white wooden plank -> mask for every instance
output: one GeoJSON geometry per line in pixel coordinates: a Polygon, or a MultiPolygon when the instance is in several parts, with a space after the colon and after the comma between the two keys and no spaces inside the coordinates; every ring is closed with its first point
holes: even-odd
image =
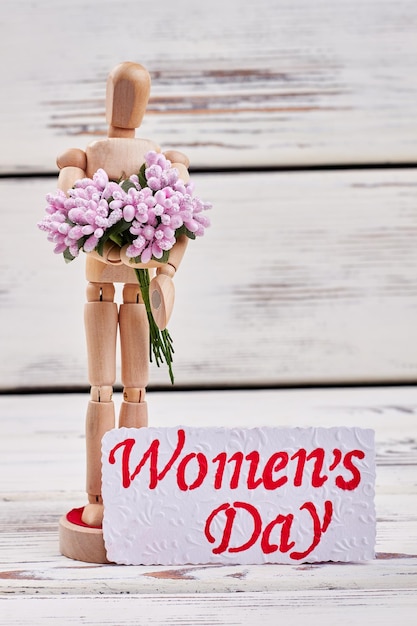
{"type": "Polygon", "coordinates": [[[188,152],[194,166],[263,165],[415,161],[417,74],[415,70],[417,4],[409,0],[347,0],[311,2],[304,0],[262,0],[242,6],[240,1],[213,0],[196,6],[191,0],[161,1],[156,12],[143,0],[123,0],[101,3],[99,12],[95,0],[39,0],[2,0],[0,53],[7,62],[3,64],[0,110],[2,144],[0,172],[53,171],[56,156],[69,146],[82,147],[105,132],[104,113],[104,88],[107,72],[123,59],[141,62],[151,71],[154,83],[149,113],[140,133],[165,145],[173,145],[188,152]]]}
{"type": "Polygon", "coordinates": [[[302,592],[253,594],[218,594],[186,596],[164,596],[134,595],[114,597],[74,597],[46,598],[42,596],[37,599],[29,598],[9,598],[3,603],[5,624],[14,626],[55,623],[66,624],[82,623],[88,625],[124,624],[138,626],[145,625],[160,626],[168,624],[213,626],[214,624],[251,626],[256,623],[275,626],[278,620],[293,624],[331,624],[336,622],[342,626],[349,626],[354,623],[365,623],[371,626],[390,625],[397,620],[406,626],[414,624],[414,613],[417,606],[415,591],[401,590],[389,593],[384,592],[354,591],[350,592],[321,590],[306,594],[302,592]]]}
{"type": "MultiPolygon", "coordinates": [[[[169,327],[174,340],[176,383],[185,385],[338,383],[388,381],[415,381],[417,372],[415,311],[417,306],[416,183],[414,170],[351,171],[326,173],[310,172],[209,175],[195,175],[196,194],[213,202],[212,225],[205,237],[191,244],[176,279],[176,306],[169,327]]],[[[0,336],[1,351],[0,388],[87,385],[83,321],[85,283],[83,258],[66,265],[34,225],[43,215],[44,195],[55,187],[56,179],[0,180],[0,213],[8,234],[0,250],[1,283],[0,336]]],[[[166,369],[151,368],[151,385],[170,384],[166,369]]]]}
{"type": "MultiPolygon", "coordinates": [[[[58,555],[53,561],[46,552],[43,563],[26,563],[22,569],[22,564],[3,564],[0,573],[0,596],[35,595],[71,595],[88,596],[103,593],[109,596],[120,594],[182,594],[237,593],[294,592],[301,591],[306,594],[323,589],[336,589],[354,592],[368,591],[371,596],[394,591],[416,590],[417,559],[404,557],[380,559],[364,564],[302,564],[298,566],[287,565],[243,566],[192,566],[172,569],[140,566],[102,566],[70,561],[58,555]]],[[[49,547],[39,532],[40,547],[49,547]]],[[[8,538],[16,541],[16,534],[8,538]]],[[[23,543],[27,545],[23,534],[23,543]]]]}
{"type": "MultiPolygon", "coordinates": [[[[308,618],[311,624],[335,621],[348,624],[366,619],[369,624],[386,624],[396,618],[409,625],[417,604],[417,490],[415,481],[417,426],[417,388],[412,386],[352,389],[208,392],[149,393],[151,422],[162,425],[188,422],[197,425],[225,424],[249,426],[261,423],[268,425],[359,425],[375,429],[377,453],[376,507],[377,511],[377,559],[366,564],[321,564],[289,566],[181,567],[143,567],[99,566],[64,559],[58,552],[57,521],[62,512],[79,504],[85,495],[75,490],[83,479],[83,415],[88,394],[0,396],[0,602],[0,622],[9,625],[47,623],[71,624],[82,619],[85,624],[108,623],[251,624],[260,619],[267,624],[276,624],[277,617],[299,624],[308,618]]],[[[116,405],[122,400],[120,394],[115,395],[116,405]]]]}

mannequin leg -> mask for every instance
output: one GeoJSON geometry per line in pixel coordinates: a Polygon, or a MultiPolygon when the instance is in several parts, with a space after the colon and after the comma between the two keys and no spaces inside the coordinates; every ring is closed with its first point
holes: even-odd
{"type": "Polygon", "coordinates": [[[102,517],[101,477],[101,439],[106,432],[115,427],[115,414],[112,396],[116,365],[116,345],[118,318],[117,305],[113,302],[114,294],[114,284],[103,284],[89,283],[87,290],[87,302],[85,306],[85,324],[88,360],[88,372],[91,389],[91,396],[88,406],[86,418],[86,488],[90,505],[85,507],[82,517],[83,521],[90,525],[100,525],[102,517]]]}
{"type": "Polygon", "coordinates": [[[145,398],[145,390],[148,383],[149,373],[149,329],[145,307],[141,301],[139,285],[127,284],[123,290],[123,303],[120,307],[119,320],[121,347],[121,377],[124,388],[123,393],[123,400],[120,412],[119,427],[131,427],[138,428],[147,426],[148,422],[147,405],[145,398]]]}

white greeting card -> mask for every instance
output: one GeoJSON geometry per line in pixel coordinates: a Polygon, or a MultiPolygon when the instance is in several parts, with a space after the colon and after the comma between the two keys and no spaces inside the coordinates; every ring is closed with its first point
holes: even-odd
{"type": "Polygon", "coordinates": [[[104,515],[103,531],[108,560],[122,564],[144,565],[293,563],[328,561],[359,561],[373,559],[376,529],[374,499],[375,467],[373,430],[357,428],[197,428],[189,427],[151,428],[115,429],[105,434],[102,444],[104,515]]]}

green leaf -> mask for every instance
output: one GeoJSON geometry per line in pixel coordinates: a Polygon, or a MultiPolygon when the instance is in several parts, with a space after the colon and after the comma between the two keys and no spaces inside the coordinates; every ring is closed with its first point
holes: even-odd
{"type": "Polygon", "coordinates": [[[105,235],[115,241],[114,237],[119,237],[123,246],[124,243],[131,243],[131,238],[127,232],[131,226],[131,222],[128,222],[122,219],[105,232],[105,235]],[[124,237],[120,236],[124,234],[124,237]]]}
{"type": "Polygon", "coordinates": [[[108,229],[103,235],[99,241],[96,250],[100,256],[103,256],[104,248],[105,243],[110,239],[114,242],[121,247],[125,244],[133,242],[133,238],[128,231],[131,225],[131,223],[121,219],[121,220],[108,229]]]}
{"type": "Polygon", "coordinates": [[[181,235],[185,235],[187,230],[184,224],[181,227],[177,228],[175,232],[175,236],[176,238],[181,235]]]}
{"type": "Polygon", "coordinates": [[[109,239],[115,243],[120,247],[122,247],[123,243],[123,240],[121,235],[117,233],[114,233],[109,236],[109,239]]]}
{"type": "Polygon", "coordinates": [[[142,189],[148,186],[147,180],[145,174],[146,167],[146,163],[144,163],[141,167],[138,174],[139,183],[142,189]]]}
{"type": "Polygon", "coordinates": [[[162,263],[167,263],[169,258],[169,252],[171,251],[167,250],[169,251],[164,251],[162,257],[158,258],[154,257],[153,256],[154,260],[158,261],[162,263]]]}
{"type": "Polygon", "coordinates": [[[74,257],[70,252],[68,247],[63,253],[63,257],[64,257],[66,263],[69,263],[75,259],[77,257],[74,257]]]}
{"type": "Polygon", "coordinates": [[[132,180],[126,179],[120,185],[121,188],[127,193],[130,188],[135,188],[135,184],[131,181],[132,180]]]}
{"type": "Polygon", "coordinates": [[[103,256],[104,250],[104,244],[106,240],[103,241],[104,237],[104,235],[99,241],[96,247],[96,249],[97,253],[101,256],[103,256]]]}
{"type": "Polygon", "coordinates": [[[189,239],[195,240],[196,236],[193,232],[186,228],[187,227],[183,224],[182,226],[178,228],[175,232],[175,237],[177,238],[182,235],[186,235],[189,239]]]}

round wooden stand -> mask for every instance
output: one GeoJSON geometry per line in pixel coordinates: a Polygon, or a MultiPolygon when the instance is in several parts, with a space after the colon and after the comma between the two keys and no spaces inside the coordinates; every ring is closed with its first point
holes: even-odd
{"type": "Polygon", "coordinates": [[[104,564],[109,563],[104,545],[103,532],[101,528],[94,528],[72,522],[68,520],[68,515],[63,515],[59,522],[59,544],[61,554],[72,559],[87,562],[104,564]]]}

